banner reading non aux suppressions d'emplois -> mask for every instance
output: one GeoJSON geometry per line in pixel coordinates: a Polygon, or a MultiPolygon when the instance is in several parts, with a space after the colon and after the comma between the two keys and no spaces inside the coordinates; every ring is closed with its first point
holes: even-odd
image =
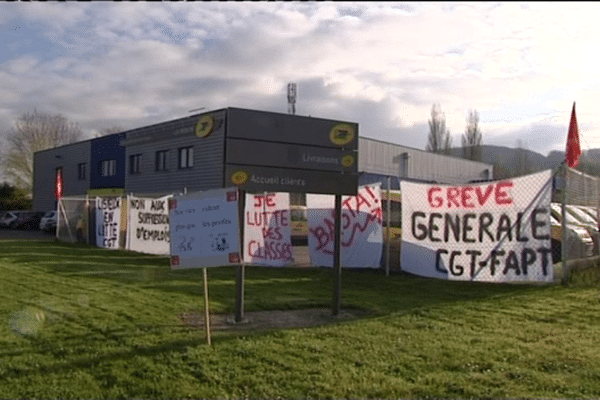
{"type": "Polygon", "coordinates": [[[550,215],[551,189],[551,170],[522,177],[474,185],[458,186],[401,182],[402,202],[402,233],[401,266],[404,271],[423,276],[453,280],[467,280],[493,282],[528,281],[551,282],[553,278],[550,215]]]}
{"type": "Polygon", "coordinates": [[[128,226],[128,242],[127,246],[129,250],[150,254],[164,255],[168,255],[170,251],[169,241],[170,237],[169,230],[169,215],[168,202],[169,196],[154,199],[128,196],[129,223],[128,226]]]}

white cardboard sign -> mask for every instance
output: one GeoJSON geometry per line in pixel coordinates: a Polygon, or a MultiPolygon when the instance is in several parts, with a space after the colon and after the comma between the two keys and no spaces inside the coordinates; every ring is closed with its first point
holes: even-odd
{"type": "Polygon", "coordinates": [[[165,255],[170,254],[170,247],[169,243],[170,235],[168,200],[171,196],[167,196],[159,198],[143,198],[132,196],[128,196],[128,209],[129,213],[128,236],[128,249],[131,250],[148,254],[165,255]]]}
{"type": "Polygon", "coordinates": [[[266,193],[264,194],[246,194],[246,201],[244,215],[244,260],[249,263],[270,266],[284,266],[293,262],[289,205],[289,193],[266,193]]]}
{"type": "MultiPolygon", "coordinates": [[[[343,267],[364,268],[379,268],[382,254],[383,242],[381,195],[380,184],[360,186],[356,196],[342,196],[342,208],[341,263],[343,267]]],[[[311,263],[322,266],[333,266],[334,234],[334,207],[335,199],[333,195],[327,195],[307,194],[307,217],[309,229],[308,240],[311,263]]]]}
{"type": "Polygon", "coordinates": [[[236,188],[228,188],[199,192],[175,197],[169,201],[171,269],[184,269],[221,266],[238,264],[241,262],[240,249],[238,213],[238,193],[236,188]]]}
{"type": "Polygon", "coordinates": [[[96,245],[99,247],[114,249],[119,249],[119,244],[120,223],[121,215],[121,197],[96,197],[96,245]]]}

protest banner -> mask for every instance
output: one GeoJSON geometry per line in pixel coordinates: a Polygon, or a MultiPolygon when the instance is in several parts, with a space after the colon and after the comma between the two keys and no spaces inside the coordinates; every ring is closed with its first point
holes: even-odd
{"type": "Polygon", "coordinates": [[[148,254],[168,255],[170,251],[169,242],[169,220],[168,199],[172,196],[167,196],[155,199],[149,198],[143,198],[132,196],[127,196],[129,216],[127,242],[127,249],[148,254]]]}
{"type": "Polygon", "coordinates": [[[289,205],[289,193],[265,193],[263,194],[246,194],[246,200],[244,214],[244,262],[268,266],[284,266],[293,262],[289,205]]]}
{"type": "MultiPolygon", "coordinates": [[[[341,261],[342,267],[365,268],[379,268],[383,249],[382,209],[381,204],[381,190],[379,184],[360,186],[357,196],[342,196],[342,210],[341,261]]],[[[309,251],[312,264],[322,266],[333,266],[334,228],[334,196],[325,195],[307,194],[307,217],[309,229],[308,238],[309,251]]]]}
{"type": "Polygon", "coordinates": [[[236,189],[218,189],[177,196],[169,200],[170,244],[171,269],[183,269],[220,266],[237,264],[241,262],[239,233],[238,208],[238,193],[236,189]]]}
{"type": "Polygon", "coordinates": [[[551,242],[550,209],[552,173],[548,170],[542,172],[512,179],[471,185],[447,185],[401,182],[402,202],[402,231],[401,270],[417,275],[452,280],[467,280],[492,282],[532,281],[551,282],[553,278],[551,242]]]}
{"type": "Polygon", "coordinates": [[[99,247],[115,249],[119,248],[119,240],[121,213],[121,197],[96,197],[96,245],[99,247]]]}

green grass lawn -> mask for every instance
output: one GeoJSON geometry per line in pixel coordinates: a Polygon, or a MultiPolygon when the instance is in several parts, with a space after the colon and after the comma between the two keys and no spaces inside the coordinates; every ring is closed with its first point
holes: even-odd
{"type": "MultiPolygon", "coordinates": [[[[440,281],[404,275],[386,276],[376,271],[344,271],[342,281],[342,308],[366,310],[363,318],[325,326],[262,332],[215,332],[212,346],[207,346],[204,329],[182,324],[178,315],[203,308],[202,270],[171,271],[166,258],[52,242],[4,241],[0,243],[0,379],[0,397],[86,398],[277,397],[462,397],[600,397],[600,294],[597,285],[509,285],[440,281]]],[[[328,269],[246,268],[246,311],[331,306],[332,276],[328,269]]],[[[225,267],[208,269],[211,313],[233,313],[235,300],[235,268],[225,267]]]]}

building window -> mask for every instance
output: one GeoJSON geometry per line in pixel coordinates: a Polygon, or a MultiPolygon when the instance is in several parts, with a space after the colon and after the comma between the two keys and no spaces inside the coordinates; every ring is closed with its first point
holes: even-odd
{"type": "Polygon", "coordinates": [[[185,169],[192,168],[193,166],[193,147],[185,147],[179,149],[179,169],[185,169]]]}
{"type": "Polygon", "coordinates": [[[108,159],[110,160],[105,160],[101,161],[100,166],[100,175],[103,177],[115,176],[116,174],[116,159],[108,159]]]}
{"type": "Polygon", "coordinates": [[[141,154],[137,154],[135,155],[131,155],[129,159],[130,163],[129,164],[129,171],[131,175],[136,174],[140,174],[141,172],[141,154]]]}
{"type": "Polygon", "coordinates": [[[168,154],[168,150],[163,150],[161,151],[157,151],[156,154],[155,166],[156,171],[165,171],[167,170],[168,154]]]}
{"type": "Polygon", "coordinates": [[[78,179],[81,180],[85,180],[86,178],[86,163],[79,163],[78,166],[78,179]]]}

